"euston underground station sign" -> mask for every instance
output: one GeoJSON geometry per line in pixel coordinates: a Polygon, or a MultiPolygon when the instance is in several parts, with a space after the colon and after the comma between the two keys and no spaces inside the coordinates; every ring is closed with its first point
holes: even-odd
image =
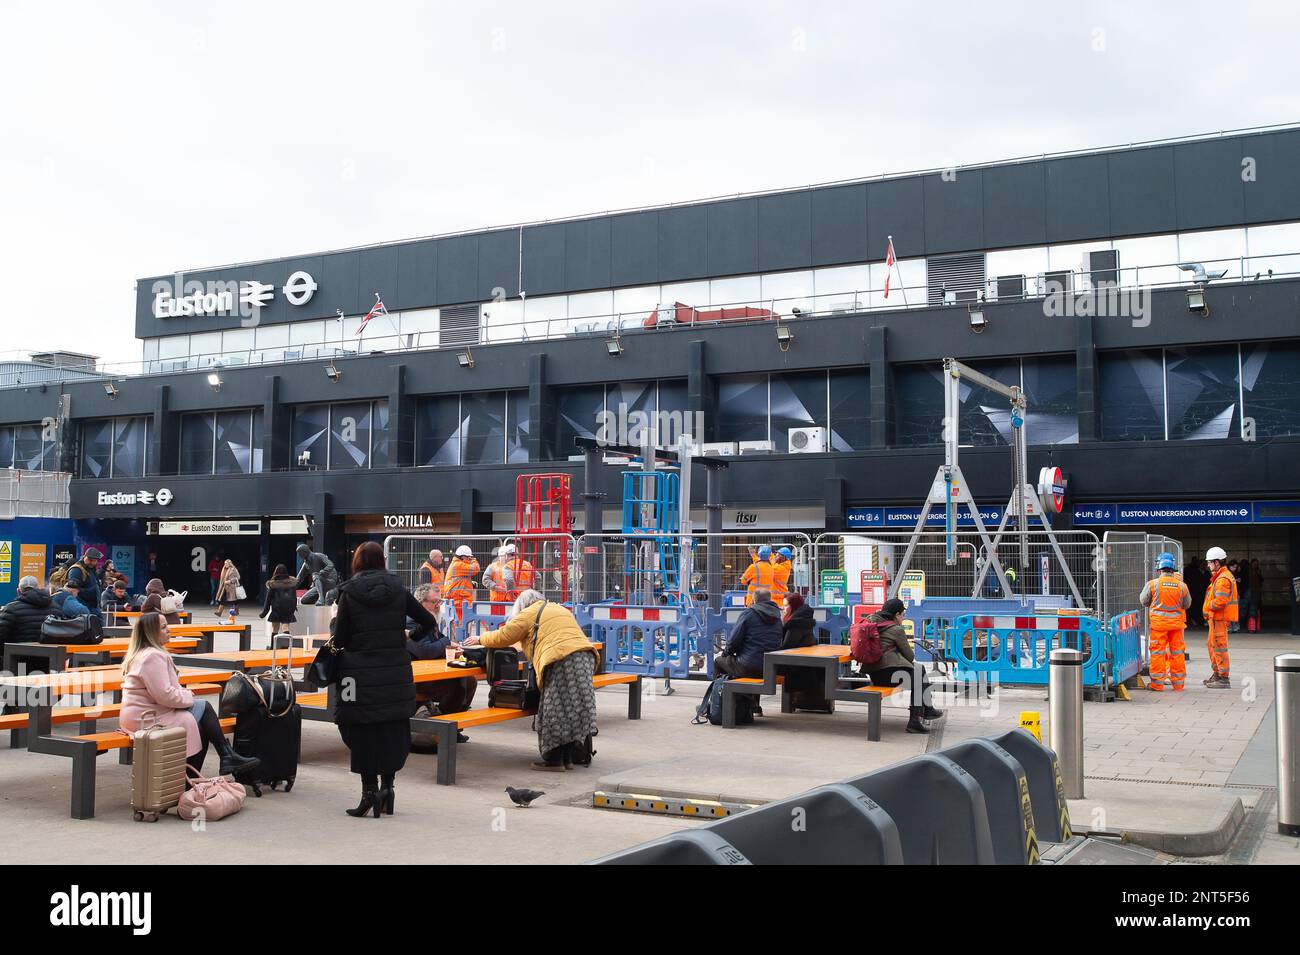
{"type": "MultiPolygon", "coordinates": [[[[1294,502],[1268,502],[1235,501],[1231,502],[1192,502],[1170,503],[1147,502],[1114,504],[1075,504],[1073,508],[1073,526],[1123,526],[1160,525],[1247,524],[1255,522],[1256,510],[1294,502]]],[[[1284,522],[1300,522],[1300,509],[1292,509],[1295,515],[1284,522]]],[[[1265,517],[1265,522],[1282,522],[1281,517],[1265,517]]]]}
{"type": "MultiPolygon", "coordinates": [[[[849,530],[891,529],[913,529],[919,519],[921,510],[919,506],[897,507],[851,507],[846,510],[846,525],[849,530]]],[[[987,528],[995,529],[1003,517],[1004,506],[978,505],[981,519],[987,528]]],[[[943,506],[936,506],[931,509],[926,521],[926,528],[942,530],[946,524],[943,506]]],[[[963,506],[957,509],[957,525],[961,528],[974,528],[975,524],[967,508],[963,506]]]]}

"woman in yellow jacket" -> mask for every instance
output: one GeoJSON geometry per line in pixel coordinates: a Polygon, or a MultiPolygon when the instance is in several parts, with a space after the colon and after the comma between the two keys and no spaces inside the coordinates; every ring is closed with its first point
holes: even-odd
{"type": "Polygon", "coordinates": [[[590,738],[597,733],[597,717],[593,681],[596,665],[596,650],[571,612],[561,604],[549,603],[538,591],[529,589],[520,594],[502,628],[466,640],[466,645],[480,644],[489,648],[501,648],[519,645],[535,672],[541,696],[536,722],[541,760],[532,764],[535,770],[563,772],[575,765],[590,765],[590,738]]]}

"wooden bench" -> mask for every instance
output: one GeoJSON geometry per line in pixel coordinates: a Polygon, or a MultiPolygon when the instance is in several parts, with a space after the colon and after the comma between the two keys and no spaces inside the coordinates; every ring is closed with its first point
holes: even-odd
{"type": "MultiPolygon", "coordinates": [[[[412,729],[417,732],[431,732],[438,744],[436,776],[438,784],[451,785],[455,784],[458,734],[462,730],[534,716],[536,711],[501,707],[486,707],[428,718],[412,718],[412,729]]],[[[628,685],[628,720],[638,720],[641,716],[641,693],[642,677],[639,673],[596,673],[592,680],[594,690],[617,685],[628,685]]]]}
{"type": "MultiPolygon", "coordinates": [[[[68,756],[72,761],[71,799],[70,816],[76,819],[94,818],[95,804],[96,758],[102,753],[118,750],[120,764],[131,765],[132,741],[130,734],[118,729],[107,732],[93,732],[71,737],[47,736],[42,738],[40,752],[53,755],[68,756]]],[[[221,692],[220,684],[192,684],[188,688],[197,696],[221,692]]],[[[235,718],[229,717],[220,720],[223,731],[230,734],[235,727],[235,718]]],[[[51,715],[51,723],[79,721],[74,717],[62,720],[59,715],[65,708],[57,708],[51,715]]],[[[111,707],[101,707],[106,712],[99,718],[107,718],[109,708],[120,714],[120,705],[115,704],[111,707]]],[[[73,713],[91,708],[66,708],[73,713]]]]}

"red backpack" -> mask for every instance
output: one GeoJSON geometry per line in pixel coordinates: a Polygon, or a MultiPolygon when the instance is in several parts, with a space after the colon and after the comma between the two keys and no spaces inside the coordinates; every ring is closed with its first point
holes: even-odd
{"type": "Polygon", "coordinates": [[[880,640],[881,624],[868,618],[855,623],[850,630],[850,651],[852,660],[866,667],[876,666],[884,656],[880,640]]]}

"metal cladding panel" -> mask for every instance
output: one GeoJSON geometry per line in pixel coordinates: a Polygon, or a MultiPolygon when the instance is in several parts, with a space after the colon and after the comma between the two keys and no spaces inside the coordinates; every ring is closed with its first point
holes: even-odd
{"type": "Polygon", "coordinates": [[[358,284],[357,288],[358,312],[364,314],[374,303],[377,292],[389,310],[394,310],[398,307],[395,303],[398,292],[398,246],[384,246],[376,248],[361,250],[358,254],[358,284]]]}
{"type": "Polygon", "coordinates": [[[1255,181],[1243,183],[1246,218],[1252,222],[1280,221],[1300,219],[1300,129],[1278,133],[1244,137],[1241,140],[1242,159],[1254,159],[1255,181]]]}
{"type": "Polygon", "coordinates": [[[438,301],[437,276],[437,258],[438,242],[426,241],[398,246],[397,263],[397,293],[393,309],[425,308],[438,301]]]}
{"type": "Polygon", "coordinates": [[[611,279],[614,286],[629,286],[659,283],[659,227],[657,210],[614,216],[611,220],[611,279]]]}
{"type": "MultiPolygon", "coordinates": [[[[707,270],[710,275],[746,274],[758,271],[758,203],[755,198],[707,204],[707,270]]],[[[671,280],[671,276],[665,276],[666,280],[671,280]]]]}
{"type": "Polygon", "coordinates": [[[812,262],[812,233],[811,192],[801,191],[758,198],[758,270],[762,272],[810,268],[812,262]]]}
{"type": "Polygon", "coordinates": [[[549,224],[523,229],[523,286],[529,295],[544,295],[562,292],[567,289],[564,272],[566,253],[564,224],[549,224]]]}
{"type": "Polygon", "coordinates": [[[811,190],[811,253],[813,267],[865,261],[869,258],[869,242],[867,206],[867,188],[864,183],[811,190]]]}
{"type": "Polygon", "coordinates": [[[928,254],[982,249],[984,245],[983,206],[983,170],[971,169],[953,173],[948,179],[942,173],[924,176],[925,228],[925,247],[928,254]]]}
{"type": "Polygon", "coordinates": [[[612,283],[612,230],[610,217],[577,221],[564,224],[564,277],[566,285],[572,290],[599,289],[610,287],[612,283]]]}
{"type": "Polygon", "coordinates": [[[983,245],[988,248],[1039,245],[1046,242],[1046,226],[1044,205],[1045,189],[1045,174],[1041,161],[1001,167],[991,167],[983,170],[983,245]]]}
{"type": "Polygon", "coordinates": [[[479,236],[475,235],[456,236],[438,240],[436,257],[437,265],[437,286],[440,304],[447,304],[478,301],[477,286],[479,245],[479,236]]]}
{"type": "Polygon", "coordinates": [[[520,229],[511,229],[502,231],[483,233],[479,237],[477,293],[470,300],[489,301],[493,299],[499,288],[506,297],[518,294],[519,289],[520,255],[520,229]]]}
{"type": "Polygon", "coordinates": [[[1181,231],[1213,228],[1241,224],[1244,220],[1244,200],[1240,141],[1235,138],[1180,144],[1173,147],[1177,210],[1177,228],[1181,231]]]}
{"type": "Polygon", "coordinates": [[[1090,155],[1045,161],[1047,242],[1064,243],[1101,237],[1109,235],[1109,193],[1107,159],[1106,155],[1090,155]]]}
{"type": "Polygon", "coordinates": [[[1175,231],[1177,214],[1175,197],[1173,151],[1171,147],[1157,147],[1112,154],[1108,159],[1109,205],[1111,231],[1116,235],[1133,235],[1175,231]]]}
{"type": "Polygon", "coordinates": [[[321,305],[343,310],[346,315],[364,314],[373,302],[373,296],[362,306],[363,300],[358,293],[359,285],[359,256],[355,253],[342,252],[324,256],[322,262],[321,290],[327,293],[321,305]]]}
{"type": "Polygon", "coordinates": [[[887,236],[893,235],[896,256],[901,257],[913,257],[925,254],[925,211],[923,186],[921,177],[907,178],[874,182],[867,184],[867,215],[870,226],[868,256],[870,260],[883,260],[886,254],[887,236]]]}
{"type": "Polygon", "coordinates": [[[658,281],[673,282],[703,277],[709,275],[707,234],[708,224],[707,206],[691,206],[660,210],[658,214],[658,281]]]}

